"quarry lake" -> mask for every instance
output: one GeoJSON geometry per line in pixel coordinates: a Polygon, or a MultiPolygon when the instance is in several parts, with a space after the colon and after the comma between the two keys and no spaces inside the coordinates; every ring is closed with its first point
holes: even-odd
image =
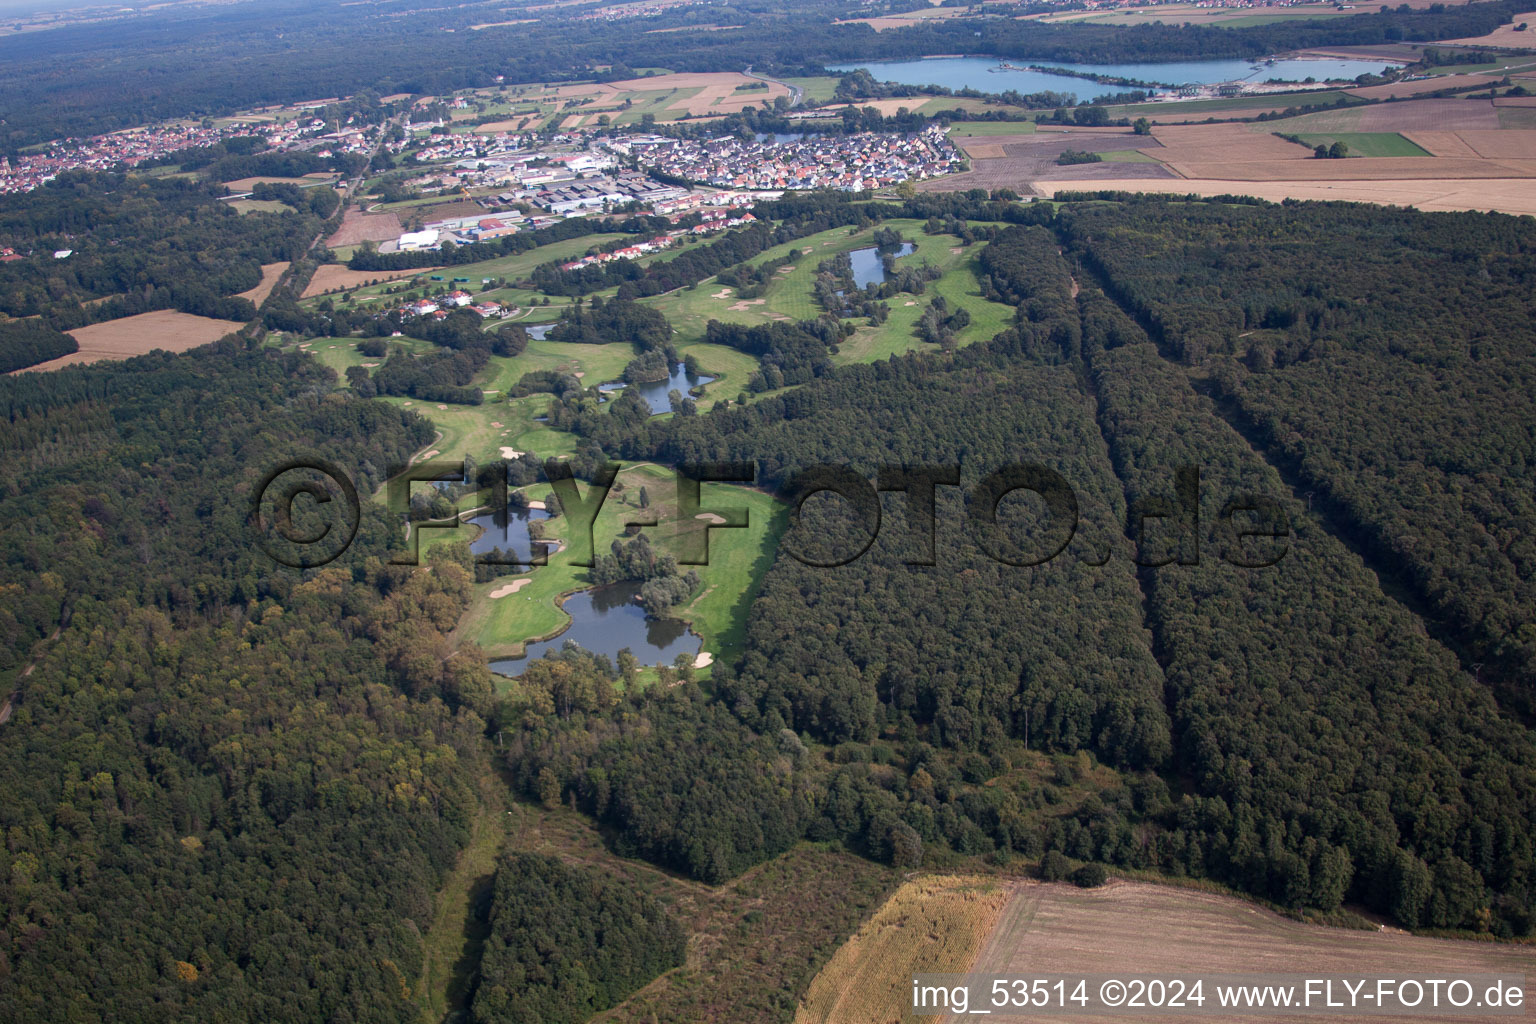
{"type": "Polygon", "coordinates": [[[490,663],[492,671],[508,676],[520,675],[527,667],[530,659],[540,657],[547,651],[557,651],[568,641],[574,641],[586,650],[606,655],[616,662],[619,651],[627,646],[642,665],[670,664],[681,652],[696,656],[701,646],[701,638],[690,630],[684,621],[666,618],[649,618],[635,599],[641,584],[628,582],[586,590],[573,595],[564,602],[563,609],[572,619],[571,626],[553,639],[527,644],[524,657],[498,660],[490,663]]]}
{"type": "Polygon", "coordinates": [[[1204,85],[1234,81],[1263,82],[1273,79],[1289,82],[1351,80],[1362,74],[1377,74],[1397,66],[1380,60],[1296,59],[1274,61],[1221,60],[1160,63],[1078,64],[1031,58],[1012,58],[1008,62],[1016,67],[1004,70],[999,59],[979,57],[951,57],[916,60],[843,64],[829,67],[832,72],[844,73],[863,68],[879,81],[913,85],[938,85],[954,90],[969,88],[991,93],[1014,91],[1026,94],[1049,91],[1075,94],[1080,101],[1125,92],[1130,86],[1101,84],[1085,78],[1022,69],[1028,64],[1046,65],[1086,74],[1103,75],[1169,86],[1204,85]]]}

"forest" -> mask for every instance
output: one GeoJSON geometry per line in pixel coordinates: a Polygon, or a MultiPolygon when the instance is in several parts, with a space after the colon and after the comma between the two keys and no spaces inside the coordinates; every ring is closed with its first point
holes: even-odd
{"type": "Polygon", "coordinates": [[[155,310],[172,309],[196,315],[240,321],[253,320],[256,311],[249,300],[235,296],[261,282],[261,265],[296,259],[337,207],[337,197],[330,189],[316,189],[298,212],[240,214],[220,199],[225,187],[214,182],[70,171],[31,193],[0,197],[0,236],[19,251],[31,251],[31,257],[0,265],[0,312],[16,318],[38,316],[60,331],[155,310]],[[53,252],[71,249],[69,257],[55,260],[53,252]]]}
{"type": "Polygon", "coordinates": [[[569,867],[557,858],[516,852],[505,856],[497,867],[489,915],[491,932],[481,959],[480,976],[470,1019],[477,1024],[519,1024],[534,1020],[550,1024],[578,1024],[616,1004],[662,972],[683,963],[687,933],[655,899],[592,867],[569,867]]]}
{"type": "Polygon", "coordinates": [[[306,357],[256,350],[232,339],[179,356],[157,354],[119,363],[0,379],[0,579],[4,669],[20,691],[0,746],[0,822],[7,840],[0,852],[0,972],[9,1020],[47,1022],[71,1019],[416,1022],[419,1011],[408,990],[420,971],[421,930],[432,917],[432,894],[463,843],[475,799],[470,783],[490,702],[489,671],[471,649],[447,656],[445,637],[467,598],[470,570],[446,560],[419,574],[386,565],[394,530],[367,504],[349,560],[304,575],[276,564],[251,541],[246,519],[250,487],[275,463],[308,451],[339,465],[369,490],[432,435],[426,422],[377,402],[325,395],[335,377],[306,357]]]}

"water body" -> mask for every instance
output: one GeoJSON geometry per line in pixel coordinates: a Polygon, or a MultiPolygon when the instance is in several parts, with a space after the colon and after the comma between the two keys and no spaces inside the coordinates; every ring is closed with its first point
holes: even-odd
{"type": "Polygon", "coordinates": [[[534,544],[529,531],[530,522],[549,518],[547,511],[539,509],[508,510],[505,531],[497,526],[494,513],[488,512],[466,521],[482,528],[482,532],[470,545],[472,554],[485,554],[497,548],[512,552],[517,560],[526,562],[532,557],[534,544]]]}
{"type": "MultiPolygon", "coordinates": [[[[707,384],[717,378],[705,375],[687,375],[684,363],[676,363],[668,379],[634,385],[648,404],[653,415],[672,411],[668,392],[676,390],[686,397],[691,388],[707,384]]],[[[602,383],[599,387],[601,392],[612,394],[631,386],[619,381],[602,383]]]]}
{"type": "Polygon", "coordinates": [[[899,258],[915,251],[915,245],[911,243],[902,243],[898,248],[884,250],[874,247],[869,247],[853,250],[849,253],[852,269],[852,278],[857,289],[863,289],[872,284],[882,283],[887,279],[882,257],[889,255],[899,258]]]}
{"type": "MultiPolygon", "coordinates": [[[[1077,64],[1039,59],[1014,58],[1008,62],[1017,65],[1036,63],[1080,72],[1121,77],[1172,86],[1213,84],[1232,81],[1264,82],[1272,79],[1299,83],[1310,77],[1320,82],[1332,79],[1351,80],[1364,73],[1378,74],[1401,65],[1377,60],[1279,60],[1271,65],[1243,60],[1220,60],[1165,63],[1077,64]]],[[[1010,90],[1026,94],[1045,91],[1067,92],[1085,100],[1127,91],[1127,86],[1101,84],[1084,78],[1027,70],[998,70],[1000,60],[980,57],[958,57],[908,61],[875,62],[839,65],[829,70],[845,73],[863,67],[877,80],[912,85],[938,85],[957,90],[968,87],[992,94],[1010,90]]]]}
{"type": "Polygon", "coordinates": [[[545,324],[527,325],[525,328],[530,338],[538,340],[546,340],[549,332],[555,325],[554,323],[543,323],[545,324]]]}
{"type": "MultiPolygon", "coordinates": [[[[492,671],[509,676],[520,675],[527,667],[529,659],[541,657],[547,651],[558,651],[570,639],[591,652],[605,654],[616,662],[619,651],[627,646],[642,665],[671,664],[679,653],[698,654],[702,639],[680,620],[648,617],[635,599],[641,584],[631,582],[596,588],[573,595],[562,605],[572,619],[571,627],[553,639],[527,645],[524,657],[494,661],[489,665],[492,671]]],[[[502,600],[516,600],[513,595],[502,600]]]]}

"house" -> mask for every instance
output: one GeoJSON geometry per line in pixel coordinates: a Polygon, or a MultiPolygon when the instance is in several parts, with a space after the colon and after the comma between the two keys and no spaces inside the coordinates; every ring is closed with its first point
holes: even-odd
{"type": "Polygon", "coordinates": [[[448,293],[443,297],[442,306],[462,307],[469,306],[472,301],[472,297],[466,292],[459,290],[455,290],[448,293]]]}

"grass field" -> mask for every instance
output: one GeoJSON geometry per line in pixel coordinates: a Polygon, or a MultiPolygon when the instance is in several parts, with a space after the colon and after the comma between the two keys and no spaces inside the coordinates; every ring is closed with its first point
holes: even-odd
{"type": "Polygon", "coordinates": [[[1336,142],[1343,142],[1348,148],[1348,154],[1352,157],[1419,157],[1433,155],[1397,132],[1355,132],[1331,134],[1312,134],[1299,136],[1308,145],[1315,147],[1319,145],[1331,146],[1336,142]]]}
{"type": "Polygon", "coordinates": [[[287,204],[277,200],[263,200],[245,199],[232,201],[228,204],[242,215],[259,212],[268,213],[274,213],[293,212],[293,208],[287,204]]]}
{"type": "Polygon", "coordinates": [[[889,1021],[921,1020],[910,1013],[911,994],[910,979],[914,973],[963,973],[968,969],[1013,893],[1013,886],[997,879],[978,876],[933,875],[906,882],[832,958],[811,983],[796,1012],[795,1024],[871,1024],[889,1021]]]}
{"type": "Polygon", "coordinates": [[[1018,135],[1033,134],[1036,130],[1035,121],[1008,121],[1006,122],[983,122],[959,123],[952,126],[949,133],[950,137],[954,139],[1003,135],[1018,135]]]}

